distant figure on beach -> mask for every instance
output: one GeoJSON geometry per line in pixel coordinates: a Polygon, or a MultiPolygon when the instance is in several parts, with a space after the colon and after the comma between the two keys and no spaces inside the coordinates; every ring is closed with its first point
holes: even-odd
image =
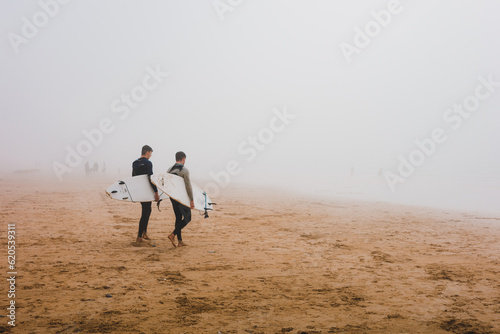
{"type": "MultiPolygon", "coordinates": [[[[132,165],[132,176],[143,175],[148,175],[149,179],[153,173],[153,164],[149,160],[152,154],[153,150],[149,145],[143,145],[141,153],[141,157],[134,161],[132,165]]],[[[151,241],[147,234],[147,230],[149,219],[151,212],[151,202],[141,202],[142,212],[141,217],[139,223],[139,228],[136,243],[137,244],[151,241]]],[[[149,181],[154,192],[155,201],[158,202],[159,198],[157,187],[149,180],[149,181]]]]}
{"type": "Polygon", "coordinates": [[[191,184],[190,180],[189,171],[184,167],[186,159],[186,154],[181,151],[177,152],[175,156],[176,162],[168,171],[168,173],[174,174],[184,178],[186,188],[190,201],[190,208],[184,205],[171,198],[170,199],[172,203],[173,208],[175,215],[175,228],[172,234],[168,236],[174,247],[187,246],[182,240],[181,230],[191,221],[191,209],[195,208],[193,197],[193,193],[191,184]],[[175,239],[176,235],[178,240],[178,245],[175,244],[175,239]]]}
{"type": "Polygon", "coordinates": [[[86,176],[90,176],[90,166],[88,160],[85,164],[85,170],[86,176]]]}
{"type": "Polygon", "coordinates": [[[106,172],[106,164],[104,161],[102,167],[101,171],[104,175],[106,172]]]}
{"type": "Polygon", "coordinates": [[[96,161],[93,166],[92,171],[94,174],[98,172],[99,166],[97,161],[96,161]]]}

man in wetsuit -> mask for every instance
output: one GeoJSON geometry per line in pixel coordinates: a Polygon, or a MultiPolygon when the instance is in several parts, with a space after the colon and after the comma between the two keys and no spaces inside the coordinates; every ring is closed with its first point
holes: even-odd
{"type": "Polygon", "coordinates": [[[190,201],[190,208],[176,201],[171,198],[171,200],[176,219],[175,222],[175,228],[172,234],[168,236],[174,247],[187,246],[182,240],[181,230],[191,221],[191,210],[195,207],[194,205],[192,188],[190,180],[189,171],[184,166],[186,158],[186,154],[182,151],[175,154],[176,161],[175,165],[171,167],[168,171],[168,173],[174,174],[179,176],[183,178],[190,201]],[[176,235],[178,240],[178,245],[175,244],[175,239],[176,235]]]}
{"type": "MultiPolygon", "coordinates": [[[[147,145],[143,145],[141,153],[141,157],[134,161],[132,165],[132,176],[143,175],[148,175],[149,181],[154,192],[155,201],[159,201],[159,197],[157,187],[151,182],[150,177],[153,173],[153,166],[149,159],[151,156],[153,151],[151,147],[147,145]]],[[[141,202],[142,210],[141,218],[140,218],[138,234],[136,242],[138,244],[149,241],[150,239],[147,234],[147,228],[151,211],[151,202],[141,202]]]]}

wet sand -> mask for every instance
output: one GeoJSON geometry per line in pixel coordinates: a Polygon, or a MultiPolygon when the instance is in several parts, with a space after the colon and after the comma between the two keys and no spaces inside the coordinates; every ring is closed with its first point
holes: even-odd
{"type": "MultiPolygon", "coordinates": [[[[162,213],[153,207],[148,232],[156,247],[133,247],[141,209],[139,204],[119,202],[107,198],[103,189],[116,180],[107,180],[56,184],[40,182],[34,194],[30,194],[28,183],[0,180],[1,193],[2,243],[6,245],[7,222],[16,224],[17,256],[16,326],[13,331],[7,324],[8,318],[0,317],[0,332],[39,333],[482,333],[500,333],[500,217],[387,204],[314,199],[269,191],[262,198],[255,189],[228,188],[215,200],[220,204],[208,220],[194,212],[193,220],[183,231],[184,241],[190,246],[174,249],[167,237],[173,229],[173,213],[169,202],[162,203],[162,213]]],[[[4,279],[2,305],[7,305],[7,286],[4,279]]],[[[1,315],[6,315],[6,307],[2,307],[1,315]]]]}

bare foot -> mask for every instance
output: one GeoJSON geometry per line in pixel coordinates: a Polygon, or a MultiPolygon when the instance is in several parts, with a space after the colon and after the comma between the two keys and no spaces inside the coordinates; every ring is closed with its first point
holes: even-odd
{"type": "Polygon", "coordinates": [[[146,240],[143,236],[143,238],[138,237],[136,240],[136,243],[150,243],[150,240],[146,240]]]}
{"type": "Polygon", "coordinates": [[[149,240],[151,240],[147,234],[145,232],[142,236],[142,239],[149,240]]]}
{"type": "Polygon", "coordinates": [[[184,241],[179,241],[177,248],[178,247],[183,247],[188,245],[183,242],[184,241]]]}
{"type": "Polygon", "coordinates": [[[143,239],[144,238],[137,238],[135,242],[132,243],[132,245],[136,247],[153,246],[151,242],[143,239]]]}
{"type": "Polygon", "coordinates": [[[174,234],[170,234],[168,237],[168,238],[171,242],[174,247],[177,247],[175,243],[175,236],[174,234]]]}

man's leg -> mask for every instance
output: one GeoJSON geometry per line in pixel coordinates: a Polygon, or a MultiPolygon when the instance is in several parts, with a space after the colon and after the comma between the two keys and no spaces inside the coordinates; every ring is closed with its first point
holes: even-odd
{"type": "Polygon", "coordinates": [[[170,198],[175,216],[176,220],[175,221],[175,228],[173,232],[169,237],[169,238],[174,246],[175,247],[174,239],[177,234],[177,236],[180,241],[182,237],[180,233],[180,229],[177,228],[179,227],[182,220],[182,214],[180,210],[179,209],[180,204],[176,201],[171,198],[170,198]]]}
{"type": "Polygon", "coordinates": [[[149,222],[149,220],[152,210],[152,202],[146,202],[144,203],[148,205],[145,205],[145,212],[147,217],[145,221],[145,224],[142,236],[144,239],[149,240],[149,238],[147,235],[147,230],[149,222]]]}
{"type": "Polygon", "coordinates": [[[186,245],[182,242],[181,231],[191,220],[191,209],[188,207],[181,204],[179,204],[179,209],[183,217],[184,218],[180,221],[178,229],[179,229],[178,238],[179,242],[179,246],[184,246],[186,245]]]}
{"type": "Polygon", "coordinates": [[[182,205],[180,205],[180,210],[182,214],[183,217],[180,229],[183,229],[191,220],[191,210],[189,207],[182,205]]]}
{"type": "Polygon", "coordinates": [[[139,227],[137,241],[142,241],[142,236],[145,232],[147,228],[148,223],[151,212],[151,202],[141,202],[142,211],[141,218],[139,223],[139,227]]]}
{"type": "Polygon", "coordinates": [[[176,218],[174,234],[175,235],[177,236],[178,241],[182,241],[182,231],[181,231],[183,227],[183,214],[182,207],[183,205],[179,203],[176,203],[176,210],[177,208],[176,214],[176,218]]]}

